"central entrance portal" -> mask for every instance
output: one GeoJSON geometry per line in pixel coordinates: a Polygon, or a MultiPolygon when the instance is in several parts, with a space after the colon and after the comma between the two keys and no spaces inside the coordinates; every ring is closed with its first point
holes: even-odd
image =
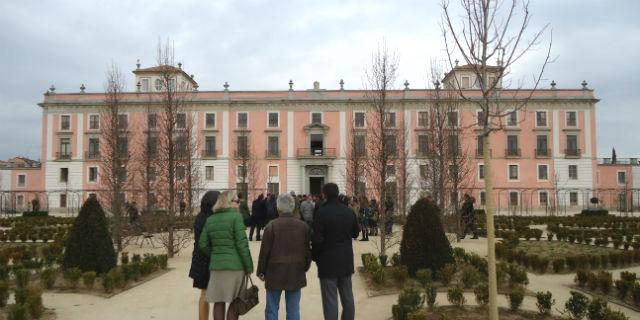
{"type": "Polygon", "coordinates": [[[324,185],[324,177],[309,177],[309,194],[313,195],[317,195],[321,194],[322,190],[322,186],[324,185]]]}

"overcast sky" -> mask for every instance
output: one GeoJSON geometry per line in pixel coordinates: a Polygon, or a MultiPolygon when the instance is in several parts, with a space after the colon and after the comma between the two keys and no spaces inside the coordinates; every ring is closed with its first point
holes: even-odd
{"type": "MultiPolygon", "coordinates": [[[[106,66],[113,59],[127,75],[127,87],[134,90],[132,71],[138,58],[144,67],[153,66],[158,40],[168,38],[175,43],[176,56],[188,73],[194,74],[202,90],[220,90],[225,80],[229,82],[231,90],[287,89],[289,79],[293,79],[296,89],[308,89],[316,79],[323,88],[335,89],[342,78],[347,89],[362,88],[364,71],[375,48],[384,38],[388,47],[397,52],[400,59],[398,87],[407,78],[413,88],[425,88],[430,59],[443,57],[443,43],[439,26],[441,13],[437,0],[407,1],[335,1],[331,0],[313,1],[214,0],[206,1],[21,1],[0,1],[0,68],[5,74],[0,79],[0,159],[21,155],[39,159],[40,155],[42,113],[37,105],[46,89],[53,83],[58,92],[77,92],[83,82],[91,93],[102,91],[106,66]]],[[[640,48],[640,1],[534,0],[530,9],[533,15],[532,30],[549,23],[553,29],[553,55],[558,58],[545,72],[544,88],[553,78],[558,84],[558,88],[578,88],[585,79],[601,100],[597,107],[598,154],[606,157],[614,146],[619,156],[640,156],[639,102],[640,48]]],[[[542,49],[531,54],[512,71],[516,79],[530,77],[540,65],[542,49]]],[[[452,0],[452,6],[458,6],[457,0],[452,0]]]]}

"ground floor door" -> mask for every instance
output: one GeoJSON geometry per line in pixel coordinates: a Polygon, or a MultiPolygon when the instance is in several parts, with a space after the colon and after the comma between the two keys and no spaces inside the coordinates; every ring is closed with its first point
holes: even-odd
{"type": "Polygon", "coordinates": [[[322,190],[322,186],[324,185],[324,177],[310,177],[309,180],[309,194],[313,195],[317,195],[321,194],[322,190]]]}

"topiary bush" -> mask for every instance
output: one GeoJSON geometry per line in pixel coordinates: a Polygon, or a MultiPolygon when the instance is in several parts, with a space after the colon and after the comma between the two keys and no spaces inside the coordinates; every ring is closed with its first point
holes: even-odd
{"type": "Polygon", "coordinates": [[[415,276],[417,270],[425,268],[431,269],[434,273],[439,270],[445,265],[454,262],[452,250],[450,244],[445,235],[440,218],[440,209],[431,201],[424,198],[419,200],[412,206],[403,229],[403,234],[400,247],[400,255],[402,264],[407,266],[410,275],[415,276]]]}
{"type": "Polygon", "coordinates": [[[447,292],[447,300],[453,305],[460,308],[463,307],[466,302],[463,289],[459,286],[457,286],[450,288],[447,292]]]}
{"type": "Polygon", "coordinates": [[[487,283],[480,283],[475,287],[474,292],[476,300],[476,301],[479,305],[484,306],[488,304],[489,300],[489,294],[488,287],[487,283]]]}
{"type": "Polygon", "coordinates": [[[595,297],[597,298],[592,299],[588,306],[587,311],[587,319],[592,320],[606,320],[605,315],[606,317],[606,310],[608,309],[606,301],[599,297],[595,297]]]}
{"type": "Polygon", "coordinates": [[[589,299],[583,294],[579,292],[575,291],[570,291],[571,297],[566,301],[565,306],[565,313],[567,313],[570,318],[574,320],[578,320],[582,319],[586,315],[589,302],[589,299]]]}
{"type": "Polygon", "coordinates": [[[426,269],[421,269],[416,272],[416,278],[420,284],[424,286],[425,287],[432,282],[432,274],[431,269],[427,269],[425,268],[426,269]]]}
{"type": "Polygon", "coordinates": [[[521,306],[524,299],[525,292],[524,287],[520,286],[514,288],[508,295],[507,297],[509,301],[510,309],[513,311],[517,311],[520,307],[521,306]]]}
{"type": "Polygon", "coordinates": [[[8,283],[4,281],[0,281],[0,308],[2,308],[6,307],[9,297],[9,287],[8,283]]]}
{"type": "Polygon", "coordinates": [[[96,272],[92,271],[89,271],[82,274],[82,281],[86,289],[91,289],[93,288],[95,284],[95,280],[97,276],[96,272]]]}
{"type": "Polygon", "coordinates": [[[57,270],[53,268],[48,268],[43,270],[40,274],[40,279],[41,283],[45,289],[52,289],[54,286],[56,281],[57,275],[57,270]]]}
{"type": "Polygon", "coordinates": [[[474,267],[470,266],[463,269],[461,276],[461,280],[463,284],[464,288],[469,289],[467,288],[471,288],[474,286],[481,280],[481,277],[480,272],[474,267]]]}
{"type": "Polygon", "coordinates": [[[555,303],[555,299],[552,298],[552,293],[549,291],[545,292],[537,292],[536,295],[536,305],[538,309],[540,315],[545,316],[546,316],[550,315],[552,308],[555,303]]]}
{"type": "Polygon", "coordinates": [[[391,272],[392,276],[397,283],[402,285],[403,284],[404,284],[409,276],[407,267],[402,265],[398,265],[391,268],[391,272]]]}
{"type": "Polygon", "coordinates": [[[64,269],[68,269],[77,267],[84,272],[90,271],[94,271],[99,274],[105,273],[117,265],[117,257],[109,231],[105,214],[96,197],[89,197],[83,205],[78,216],[75,221],[68,238],[62,264],[64,269]]]}
{"type": "Polygon", "coordinates": [[[63,271],[63,276],[70,288],[74,289],[77,288],[79,282],[82,276],[82,272],[80,268],[74,267],[75,268],[70,268],[63,271]]]}
{"type": "Polygon", "coordinates": [[[30,315],[31,319],[40,319],[44,313],[44,309],[42,299],[42,292],[41,288],[37,287],[29,287],[27,290],[27,296],[26,301],[24,305],[28,314],[30,315]]]}
{"type": "Polygon", "coordinates": [[[436,287],[432,284],[431,283],[426,286],[425,291],[426,302],[429,308],[432,309],[435,305],[436,300],[437,296],[437,291],[436,287]]]}
{"type": "Polygon", "coordinates": [[[7,311],[7,320],[26,320],[27,318],[27,311],[24,305],[20,304],[13,304],[8,306],[7,311]]]}
{"type": "Polygon", "coordinates": [[[445,264],[436,274],[437,279],[445,286],[448,286],[451,282],[455,274],[456,270],[455,265],[451,264],[445,264]]]}

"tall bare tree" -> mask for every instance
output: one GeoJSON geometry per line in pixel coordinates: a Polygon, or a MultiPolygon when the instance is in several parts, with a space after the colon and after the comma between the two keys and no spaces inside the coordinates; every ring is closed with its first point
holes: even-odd
{"type": "MultiPolygon", "coordinates": [[[[129,133],[127,116],[123,111],[122,95],[125,85],[121,71],[115,63],[111,63],[106,72],[105,95],[105,106],[101,114],[101,137],[100,146],[101,170],[102,174],[100,178],[101,187],[98,194],[109,206],[109,210],[112,215],[112,231],[117,250],[122,251],[124,244],[124,218],[125,212],[124,207],[125,189],[128,181],[127,176],[129,164],[129,133]]],[[[92,154],[88,156],[98,156],[92,154]]]]}
{"type": "MultiPolygon", "coordinates": [[[[362,128],[357,128],[355,125],[355,118],[350,125],[350,135],[347,140],[345,153],[346,159],[345,175],[347,187],[352,196],[360,200],[366,197],[366,191],[362,187],[365,169],[365,164],[367,160],[366,137],[366,129],[362,128]]],[[[364,119],[362,119],[363,123],[364,125],[364,119]]]]}
{"type": "Polygon", "coordinates": [[[525,54],[540,43],[548,25],[528,36],[531,18],[528,0],[460,0],[461,13],[451,11],[448,0],[444,0],[442,4],[443,16],[442,30],[449,64],[452,70],[455,66],[454,60],[460,58],[474,71],[479,87],[479,96],[463,91],[458,79],[454,77],[455,87],[462,98],[473,103],[483,112],[484,124],[482,128],[486,195],[486,218],[488,246],[489,292],[489,320],[498,320],[494,225],[493,212],[493,190],[490,145],[490,134],[502,128],[502,119],[509,113],[525,107],[541,79],[546,66],[550,60],[551,40],[539,71],[533,77],[533,88],[521,95],[516,92],[510,92],[512,95],[509,104],[500,103],[506,96],[501,90],[501,84],[511,67],[520,61],[525,54]],[[494,58],[497,62],[497,68],[490,65],[494,58]]]}
{"type": "Polygon", "coordinates": [[[388,236],[385,231],[385,215],[386,207],[385,203],[388,195],[387,184],[388,171],[390,165],[397,159],[398,154],[397,147],[398,143],[395,113],[392,113],[393,105],[390,96],[390,92],[394,87],[397,78],[398,60],[394,54],[390,53],[384,42],[373,54],[371,64],[366,73],[367,100],[369,105],[366,118],[367,128],[367,153],[368,159],[365,163],[367,181],[371,183],[372,194],[379,200],[379,211],[374,213],[378,216],[378,224],[380,237],[379,250],[379,256],[386,256],[386,251],[389,247],[388,236]]]}
{"type": "Polygon", "coordinates": [[[255,197],[255,192],[263,182],[261,178],[260,169],[258,165],[258,159],[255,152],[249,130],[241,129],[236,137],[235,163],[237,170],[237,181],[239,181],[238,192],[242,192],[243,196],[243,201],[248,201],[250,198],[255,197]]]}

